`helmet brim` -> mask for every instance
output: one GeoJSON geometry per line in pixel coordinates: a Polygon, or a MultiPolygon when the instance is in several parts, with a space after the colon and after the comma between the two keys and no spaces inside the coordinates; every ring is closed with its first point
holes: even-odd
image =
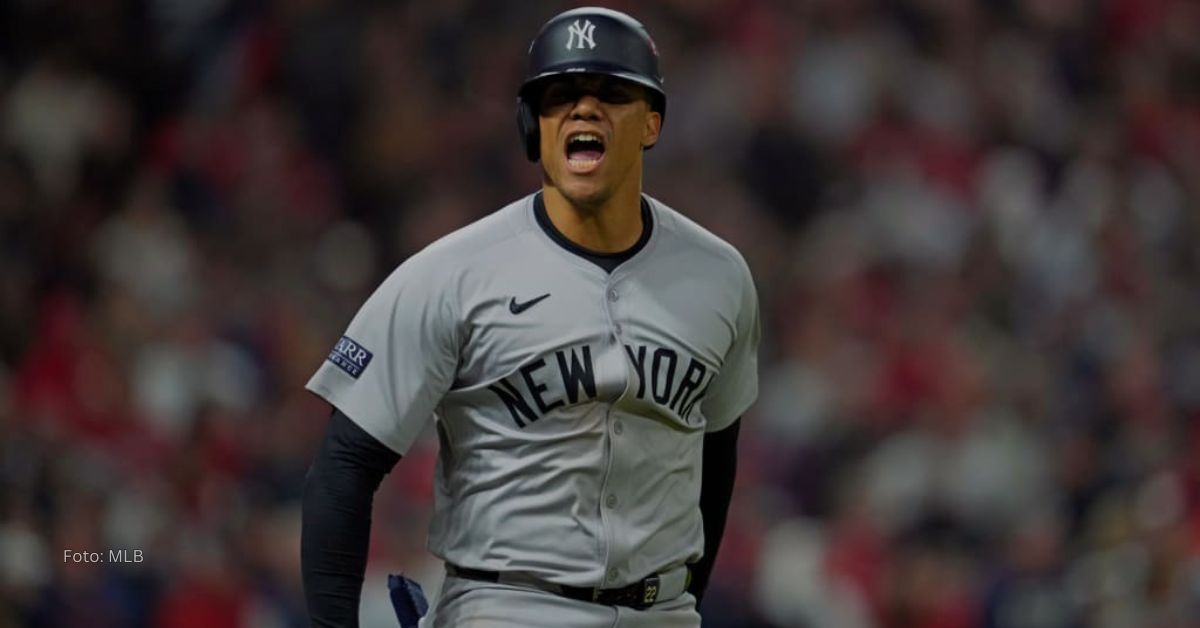
{"type": "Polygon", "coordinates": [[[652,110],[656,111],[665,117],[665,105],[666,97],[661,85],[641,74],[620,69],[599,68],[594,64],[584,65],[568,64],[560,66],[549,68],[525,81],[519,91],[518,97],[537,111],[536,94],[546,82],[555,78],[572,75],[593,75],[617,78],[647,88],[652,110]]]}

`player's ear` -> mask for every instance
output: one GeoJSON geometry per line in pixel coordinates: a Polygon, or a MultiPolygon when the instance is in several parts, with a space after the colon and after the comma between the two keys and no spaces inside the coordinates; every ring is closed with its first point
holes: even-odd
{"type": "Polygon", "coordinates": [[[650,148],[656,144],[659,138],[662,121],[662,116],[658,111],[649,110],[646,116],[641,143],[644,149],[650,148]]]}

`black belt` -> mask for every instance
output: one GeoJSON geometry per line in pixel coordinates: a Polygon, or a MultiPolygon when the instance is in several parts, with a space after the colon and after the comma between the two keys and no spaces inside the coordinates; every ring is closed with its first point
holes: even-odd
{"type": "Polygon", "coordinates": [[[614,606],[622,606],[640,610],[648,608],[658,601],[661,593],[661,579],[657,574],[623,587],[607,589],[561,585],[530,578],[508,578],[498,572],[461,567],[446,562],[447,574],[456,577],[487,582],[530,586],[576,600],[614,606]]]}

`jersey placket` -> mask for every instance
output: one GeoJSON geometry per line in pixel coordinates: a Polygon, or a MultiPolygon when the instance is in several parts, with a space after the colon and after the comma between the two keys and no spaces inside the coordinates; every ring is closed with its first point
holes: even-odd
{"type": "Polygon", "coordinates": [[[616,543],[614,531],[616,525],[613,520],[617,510],[623,506],[620,491],[622,474],[614,462],[621,459],[616,450],[621,444],[624,426],[616,407],[620,400],[629,391],[631,372],[622,347],[622,330],[617,311],[620,299],[619,280],[617,273],[607,275],[604,286],[603,309],[608,327],[606,338],[612,349],[620,354],[625,376],[625,387],[620,396],[605,409],[605,421],[606,465],[602,484],[601,517],[602,527],[605,537],[604,578],[603,587],[611,587],[620,585],[622,573],[621,565],[627,563],[623,556],[614,556],[613,548],[616,543]]]}
{"type": "MultiPolygon", "coordinates": [[[[595,296],[600,302],[608,330],[604,337],[608,346],[596,356],[598,373],[601,382],[605,381],[612,363],[619,363],[620,373],[614,376],[622,378],[625,383],[622,389],[621,396],[628,388],[629,369],[613,327],[614,321],[610,307],[613,287],[611,282],[612,276],[590,262],[564,249],[545,235],[535,224],[539,241],[550,253],[576,269],[580,281],[591,283],[599,290],[595,296]]],[[[611,549],[614,542],[607,501],[610,494],[609,484],[613,458],[611,419],[614,401],[606,401],[604,424],[604,462],[598,499],[599,530],[600,544],[597,557],[601,568],[599,587],[606,588],[613,586],[620,577],[620,572],[610,567],[611,549]]]]}

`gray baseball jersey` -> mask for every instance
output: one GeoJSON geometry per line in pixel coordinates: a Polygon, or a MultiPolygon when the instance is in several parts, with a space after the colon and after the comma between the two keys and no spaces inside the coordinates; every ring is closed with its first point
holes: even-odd
{"type": "Polygon", "coordinates": [[[532,194],[435,242],[400,265],[369,298],[307,385],[382,442],[403,455],[435,414],[440,444],[429,548],[437,557],[467,568],[522,572],[561,585],[615,587],[699,558],[704,546],[699,503],[703,433],[728,427],[756,399],[759,322],[756,292],[747,266],[736,249],[667,206],[648,197],[654,229],[644,247],[610,273],[556,244],[535,222],[532,194]]]}

